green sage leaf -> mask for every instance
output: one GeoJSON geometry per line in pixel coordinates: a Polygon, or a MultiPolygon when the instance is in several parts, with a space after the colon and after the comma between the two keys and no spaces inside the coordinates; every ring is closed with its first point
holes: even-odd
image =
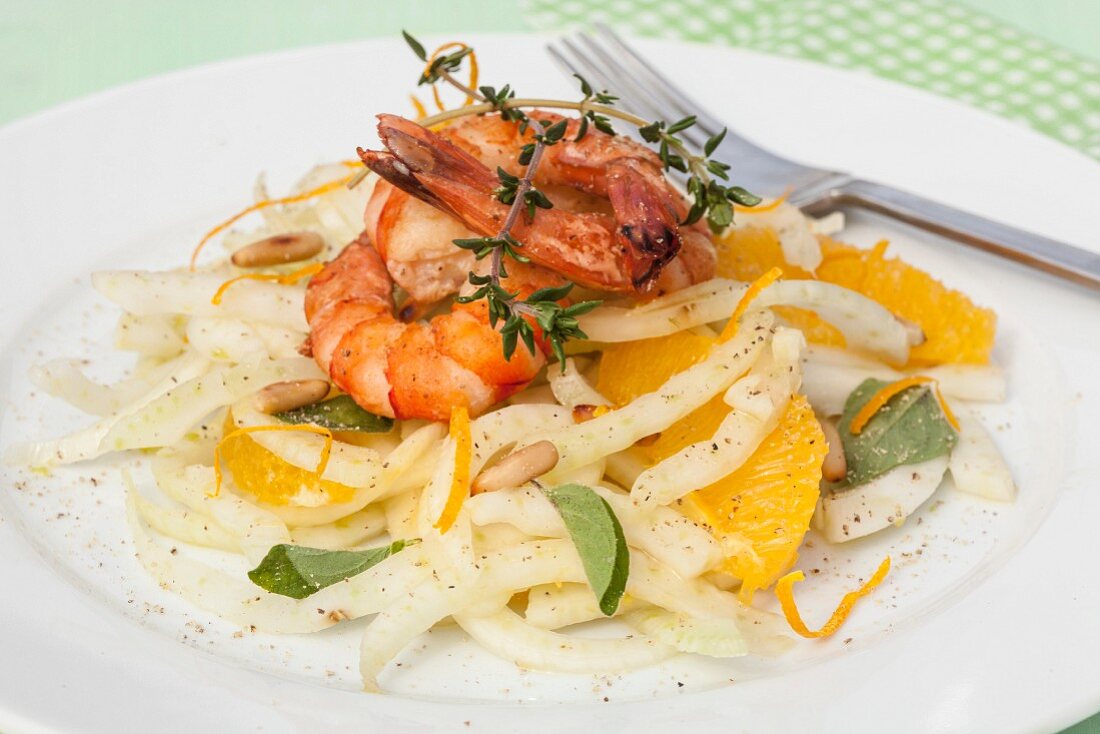
{"type": "Polygon", "coordinates": [[[863,484],[901,465],[920,463],[949,453],[959,437],[947,420],[939,403],[930,387],[926,385],[914,386],[892,397],[867,423],[858,435],[852,435],[850,428],[853,418],[874,394],[889,383],[874,379],[867,379],[856,388],[847,399],[838,429],[844,448],[848,471],[846,480],[849,487],[863,484]]]}
{"type": "Polygon", "coordinates": [[[579,484],[566,484],[543,491],[559,512],[581,559],[589,583],[595,594],[602,612],[609,617],[614,614],[624,593],[629,573],[629,553],[621,525],[608,503],[590,488],[579,484]]]}
{"type": "Polygon", "coordinates": [[[270,592],[297,599],[305,598],[321,589],[361,573],[408,546],[415,544],[418,540],[398,540],[386,546],[360,551],[328,550],[284,544],[273,546],[255,569],[248,572],[249,579],[258,586],[270,592]]]}
{"type": "Polygon", "coordinates": [[[275,414],[274,417],[286,423],[295,424],[311,424],[337,431],[378,432],[389,432],[393,426],[393,419],[368,412],[361,407],[348,395],[341,395],[331,399],[275,414]]]}

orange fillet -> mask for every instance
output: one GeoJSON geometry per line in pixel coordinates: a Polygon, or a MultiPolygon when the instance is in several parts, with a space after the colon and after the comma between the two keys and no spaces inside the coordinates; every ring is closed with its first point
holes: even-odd
{"type": "MultiPolygon", "coordinates": [[[[770,228],[752,227],[730,231],[718,241],[718,274],[722,277],[753,281],[773,267],[782,266],[786,279],[818,279],[852,289],[875,300],[897,315],[920,324],[927,341],[911,350],[910,365],[932,365],[946,363],[988,363],[995,336],[996,316],[992,310],[976,306],[965,294],[948,288],[928,274],[895,258],[886,258],[884,242],[869,251],[822,237],[823,260],[815,275],[784,261],[778,238],[770,228]]],[[[809,341],[834,346],[845,346],[841,333],[811,312],[782,306],[775,311],[803,331],[809,341]]]]}
{"type": "MultiPolygon", "coordinates": [[[[719,481],[682,499],[680,510],[708,528],[730,553],[722,569],[742,579],[742,599],[750,601],[754,590],[767,587],[797,559],[797,550],[807,530],[818,496],[822,462],[827,451],[826,442],[811,408],[803,396],[795,395],[778,426],[741,468],[719,481]]],[[[660,386],[672,375],[705,358],[715,340],[685,331],[669,336],[608,347],[603,354],[597,386],[601,393],[620,405],[660,386]]],[[[709,439],[730,411],[721,394],[662,432],[654,442],[640,450],[654,464],[693,443],[709,439]]]]}

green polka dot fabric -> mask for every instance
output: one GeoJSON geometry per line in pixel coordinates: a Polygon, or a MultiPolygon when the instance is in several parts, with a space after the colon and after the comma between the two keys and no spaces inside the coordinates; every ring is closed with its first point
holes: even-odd
{"type": "Polygon", "coordinates": [[[972,104],[1029,126],[1100,160],[1100,65],[980,13],[944,0],[583,0],[558,0],[552,3],[519,0],[526,21],[537,30],[561,31],[603,21],[626,33],[699,41],[722,42],[763,52],[791,56],[878,75],[972,104]]]}

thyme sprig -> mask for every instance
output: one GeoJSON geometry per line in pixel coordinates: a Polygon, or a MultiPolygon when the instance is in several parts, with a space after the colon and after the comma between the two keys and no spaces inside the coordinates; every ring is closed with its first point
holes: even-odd
{"type": "Polygon", "coordinates": [[[564,126],[559,129],[545,121],[538,121],[543,130],[537,134],[523,176],[518,177],[498,168],[501,185],[493,193],[499,201],[511,205],[504,222],[495,236],[454,240],[456,246],[473,251],[478,261],[491,256],[489,274],[469,273],[467,281],[477,289],[457,299],[461,304],[486,300],[491,327],[503,321],[501,330],[504,359],[510,360],[520,340],[533,356],[536,352],[536,333],[530,321],[535,322],[565,370],[564,343],[573,338],[587,338],[579,326],[578,317],[600,305],[601,301],[586,301],[566,306],[558,302],[567,298],[575,284],[568,282],[556,287],[542,288],[520,300],[518,291],[510,292],[503,287],[502,279],[507,278],[505,256],[520,262],[530,262],[519,251],[523,245],[511,235],[511,231],[523,213],[533,220],[537,208],[548,209],[553,207],[548,198],[533,186],[533,179],[546,147],[560,142],[564,133],[564,126]]]}
{"type": "Polygon", "coordinates": [[[636,127],[643,140],[655,145],[664,170],[685,173],[687,193],[693,202],[682,224],[686,226],[704,219],[715,234],[732,224],[735,204],[752,208],[762,200],[743,188],[727,184],[730,165],[711,158],[726,134],[725,130],[708,139],[700,152],[693,152],[680,134],[697,123],[694,115],[672,122],[646,119],[615,106],[619,99],[605,90],[597,92],[584,77],[577,75],[583,97],[578,101],[517,97],[510,84],[497,88],[486,85],[474,90],[454,77],[472,50],[468,46],[430,60],[422,44],[404,30],[405,39],[416,55],[428,65],[417,84],[447,83],[478,102],[438,113],[419,121],[426,128],[466,116],[497,112],[505,119],[519,123],[522,134],[537,122],[532,142],[522,146],[517,161],[526,168],[521,178],[498,168],[499,187],[494,190],[494,197],[511,208],[496,236],[455,240],[456,246],[473,251],[478,260],[492,256],[488,274],[469,273],[469,281],[477,290],[457,300],[466,303],[486,299],[492,326],[501,321],[505,357],[509,360],[520,340],[535,354],[535,334],[528,317],[536,322],[564,367],[564,342],[572,338],[585,338],[576,318],[600,304],[593,300],[562,307],[560,303],[572,291],[573,283],[536,291],[523,300],[503,287],[500,280],[507,277],[505,257],[526,263],[521,243],[510,234],[521,213],[533,221],[538,209],[553,208],[549,199],[532,184],[544,149],[563,141],[569,120],[532,122],[523,109],[545,108],[577,111],[579,122],[574,141],[583,140],[591,127],[614,136],[613,118],[636,127]]]}

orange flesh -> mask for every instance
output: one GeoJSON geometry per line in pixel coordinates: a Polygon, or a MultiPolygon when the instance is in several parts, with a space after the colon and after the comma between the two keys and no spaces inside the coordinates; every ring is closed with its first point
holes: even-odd
{"type": "MultiPolygon", "coordinates": [[[[718,482],[687,495],[678,508],[704,526],[726,546],[728,554],[722,569],[742,579],[741,597],[748,601],[756,589],[765,588],[796,560],[798,547],[807,531],[819,492],[821,464],[828,449],[823,434],[805,398],[796,394],[778,426],[743,466],[718,482]]],[[[618,404],[625,404],[637,396],[655,390],[671,376],[707,357],[716,340],[688,332],[680,332],[665,337],[609,346],[603,353],[596,389],[618,404]]],[[[686,446],[710,438],[730,410],[720,394],[662,432],[655,442],[638,450],[652,463],[662,460],[686,446]]]]}
{"type": "Polygon", "coordinates": [[[825,438],[805,396],[795,395],[777,426],[743,465],[726,477],[685,497],[680,506],[683,512],[705,526],[726,547],[728,556],[720,568],[743,581],[739,594],[743,602],[750,603],[755,591],[767,587],[797,560],[797,552],[808,529],[818,499],[822,464],[828,449],[825,438]]]}
{"type": "Polygon", "coordinates": [[[224,453],[227,466],[239,486],[260,499],[273,504],[285,504],[289,495],[295,492],[304,484],[314,485],[313,489],[324,488],[335,502],[349,499],[354,489],[320,479],[330,459],[334,436],[329,429],[313,425],[269,425],[234,428],[231,417],[226,418],[227,431],[215,447],[214,456],[215,486],[212,497],[219,495],[223,479],[221,464],[224,453]],[[322,435],[325,440],[317,468],[312,473],[290,464],[247,437],[248,434],[266,431],[295,431],[322,435]],[[250,443],[236,443],[243,440],[250,443]]]}
{"type": "Polygon", "coordinates": [[[793,597],[793,584],[805,579],[802,571],[794,571],[781,578],[777,583],[775,592],[788,623],[795,632],[806,638],[818,638],[830,636],[840,628],[849,616],[854,606],[860,599],[868,594],[882,582],[890,570],[891,560],[887,555],[869,580],[858,589],[845,595],[839,605],[825,625],[815,631],[808,628],[800,615],[793,597]]]}
{"type": "MultiPolygon", "coordinates": [[[[751,227],[729,231],[716,242],[718,253],[717,274],[721,277],[750,281],[761,276],[771,267],[781,266],[787,279],[817,279],[850,288],[878,302],[897,315],[921,325],[927,340],[910,351],[910,365],[932,365],[946,363],[987,364],[994,343],[996,316],[993,311],[977,306],[963,293],[949,289],[926,273],[895,258],[886,258],[884,242],[872,250],[864,250],[820,236],[824,260],[815,273],[787,264],[783,258],[778,237],[771,228],[751,227]]],[[[844,338],[837,329],[810,311],[789,307],[775,307],[776,313],[804,332],[809,342],[844,347],[844,338]]]]}

